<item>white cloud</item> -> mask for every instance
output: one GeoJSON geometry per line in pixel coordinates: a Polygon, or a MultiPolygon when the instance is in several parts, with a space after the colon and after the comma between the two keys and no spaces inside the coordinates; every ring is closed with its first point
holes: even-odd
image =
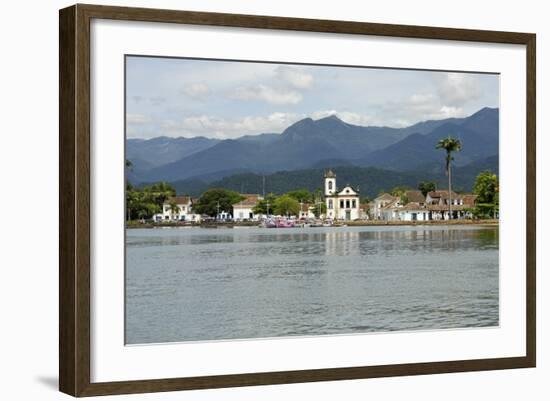
{"type": "Polygon", "coordinates": [[[305,117],[302,115],[287,113],[276,112],[266,116],[247,116],[240,118],[223,118],[204,115],[200,115],[187,117],[180,121],[169,120],[164,122],[162,126],[164,132],[172,134],[174,136],[188,136],[205,135],[209,137],[214,137],[222,139],[235,138],[245,135],[264,133],[278,133],[282,131],[290,125],[305,117]]]}
{"type": "Polygon", "coordinates": [[[464,117],[468,114],[462,106],[444,104],[439,95],[431,93],[416,93],[400,101],[396,101],[388,102],[376,112],[368,122],[369,125],[385,125],[395,127],[406,127],[422,121],[442,119],[456,117],[464,117]]]}
{"type": "Polygon", "coordinates": [[[480,98],[481,94],[480,84],[477,77],[471,74],[457,73],[447,73],[442,75],[440,74],[436,75],[437,92],[442,102],[442,104],[452,106],[461,106],[470,101],[480,98]]]}
{"type": "Polygon", "coordinates": [[[166,97],[160,96],[154,96],[156,97],[151,97],[149,100],[152,105],[156,106],[161,105],[167,101],[166,97]]]}
{"type": "Polygon", "coordinates": [[[126,122],[129,124],[139,125],[142,124],[147,124],[151,122],[151,118],[148,116],[142,114],[132,113],[128,113],[126,116],[126,122]]]}
{"type": "Polygon", "coordinates": [[[259,100],[267,102],[271,104],[283,105],[284,104],[296,104],[302,101],[303,97],[301,93],[292,89],[280,88],[275,88],[261,84],[252,85],[239,87],[233,92],[232,97],[241,100],[259,100]]]}
{"type": "Polygon", "coordinates": [[[302,69],[297,68],[288,66],[280,66],[276,68],[275,73],[276,78],[277,78],[285,83],[290,86],[299,89],[307,89],[312,87],[314,79],[312,75],[307,73],[302,69]]]}
{"type": "Polygon", "coordinates": [[[204,83],[200,82],[197,82],[186,85],[183,89],[183,92],[190,97],[196,99],[201,99],[209,95],[210,93],[210,89],[208,85],[204,83]]]}

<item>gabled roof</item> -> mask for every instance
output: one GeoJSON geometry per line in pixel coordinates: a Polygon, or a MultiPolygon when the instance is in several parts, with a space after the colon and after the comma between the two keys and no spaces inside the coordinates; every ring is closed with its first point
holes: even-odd
{"type": "Polygon", "coordinates": [[[412,211],[425,210],[425,207],[420,204],[421,203],[415,202],[410,202],[408,203],[399,210],[412,211]]]}
{"type": "MultiPolygon", "coordinates": [[[[436,199],[439,198],[448,199],[449,197],[449,191],[447,190],[438,190],[436,191],[432,191],[428,192],[428,195],[432,198],[436,199]]],[[[456,199],[461,197],[458,194],[453,191],[451,191],[451,195],[452,199],[456,199]]]]}
{"type": "Polygon", "coordinates": [[[165,204],[176,203],[174,204],[181,205],[187,205],[192,202],[189,196],[174,196],[176,197],[171,197],[167,199],[164,203],[165,204]]]}
{"type": "Polygon", "coordinates": [[[359,193],[359,191],[355,189],[350,185],[348,184],[342,189],[338,191],[338,195],[355,195],[359,193]],[[346,192],[347,191],[349,192],[346,192]]]}
{"type": "Polygon", "coordinates": [[[477,197],[477,195],[473,194],[463,194],[462,197],[464,205],[470,207],[474,207],[475,205],[475,201],[477,197]]]}
{"type": "Polygon", "coordinates": [[[423,203],[425,202],[425,198],[421,191],[417,190],[410,190],[405,192],[405,196],[406,196],[409,202],[423,203]]]}
{"type": "Polygon", "coordinates": [[[395,197],[388,193],[384,193],[381,195],[374,199],[377,201],[386,200],[391,201],[395,200],[395,197]]]}
{"type": "Polygon", "coordinates": [[[252,201],[256,202],[263,199],[262,195],[258,194],[239,194],[243,197],[247,199],[244,199],[248,201],[252,201]]]}
{"type": "Polygon", "coordinates": [[[245,199],[233,204],[233,207],[255,207],[258,202],[264,198],[261,195],[257,194],[240,194],[241,196],[245,198],[245,199]]]}
{"type": "Polygon", "coordinates": [[[400,200],[399,198],[394,198],[391,202],[381,208],[380,210],[388,210],[398,208],[398,204],[400,200]]]}
{"type": "MultiPolygon", "coordinates": [[[[448,211],[449,209],[449,205],[433,205],[429,204],[431,205],[427,205],[427,209],[431,211],[448,211]]],[[[452,211],[462,211],[469,208],[467,205],[452,205],[451,207],[452,211]]]]}

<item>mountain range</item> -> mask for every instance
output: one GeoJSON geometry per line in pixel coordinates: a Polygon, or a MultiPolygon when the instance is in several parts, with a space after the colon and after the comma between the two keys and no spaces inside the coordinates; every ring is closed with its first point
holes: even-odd
{"type": "MultiPolygon", "coordinates": [[[[334,115],[317,120],[306,118],[291,125],[280,134],[270,133],[223,140],[202,137],[186,138],[159,137],[150,139],[127,139],[126,144],[126,158],[132,162],[133,167],[128,173],[128,180],[135,184],[164,181],[180,184],[184,182],[195,187],[208,186],[234,176],[272,176],[276,173],[288,175],[296,171],[305,172],[337,167],[360,171],[368,175],[378,174],[408,177],[438,177],[442,174],[444,165],[444,152],[434,148],[437,141],[448,136],[458,137],[463,143],[463,150],[454,154],[456,166],[473,172],[479,164],[494,171],[498,169],[499,126],[499,110],[495,108],[484,108],[468,117],[425,121],[403,128],[358,126],[344,122],[334,115]]],[[[472,183],[465,183],[465,189],[470,188],[472,183]]]]}

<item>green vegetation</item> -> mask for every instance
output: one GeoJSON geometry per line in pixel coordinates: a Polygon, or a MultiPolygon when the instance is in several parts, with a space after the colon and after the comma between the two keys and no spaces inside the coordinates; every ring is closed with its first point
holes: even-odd
{"type": "Polygon", "coordinates": [[[264,199],[259,201],[255,207],[253,208],[253,212],[257,214],[270,215],[275,214],[273,213],[274,209],[274,205],[276,198],[275,194],[271,193],[270,193],[266,195],[264,199]]]}
{"type": "Polygon", "coordinates": [[[199,214],[204,214],[213,217],[217,216],[220,212],[232,213],[233,211],[232,205],[246,199],[237,192],[221,188],[214,188],[206,191],[193,206],[194,211],[199,214]]]}
{"type": "MultiPolygon", "coordinates": [[[[179,213],[180,209],[176,202],[168,200],[176,195],[176,191],[173,186],[165,182],[161,182],[141,188],[137,188],[127,183],[126,191],[127,221],[150,219],[153,215],[162,211],[163,205],[168,201],[168,211],[172,216],[179,213]]],[[[265,199],[258,201],[253,210],[254,214],[288,216],[299,215],[301,203],[310,205],[310,209],[317,218],[326,213],[327,209],[320,189],[310,190],[303,188],[278,195],[272,192],[266,195],[265,199]]],[[[475,208],[471,209],[475,217],[483,219],[492,218],[497,218],[499,209],[498,175],[489,170],[485,170],[477,175],[473,189],[473,193],[477,195],[475,208]]],[[[213,188],[206,190],[193,205],[194,213],[214,217],[223,212],[233,214],[233,205],[245,199],[238,192],[223,188],[213,188]]],[[[393,196],[399,196],[403,204],[409,203],[406,193],[412,187],[404,184],[395,186],[388,192],[393,196]]],[[[431,181],[420,181],[417,188],[425,195],[436,188],[436,184],[431,181]]],[[[371,199],[367,196],[362,196],[360,204],[368,203],[371,199]]],[[[446,160],[452,160],[452,156],[446,160]]],[[[380,194],[385,192],[380,190],[380,194]]]]}
{"type": "Polygon", "coordinates": [[[298,215],[300,210],[300,203],[295,199],[289,195],[285,194],[277,198],[274,203],[274,214],[279,215],[285,216],[298,215]]]}
{"type": "Polygon", "coordinates": [[[310,208],[317,218],[322,214],[326,213],[326,205],[323,200],[321,195],[321,191],[317,190],[313,193],[306,189],[301,189],[288,192],[280,196],[270,193],[262,200],[258,201],[257,205],[253,208],[253,212],[257,214],[272,215],[298,215],[301,203],[306,204],[311,204],[310,208]]]}
{"type": "Polygon", "coordinates": [[[149,219],[155,214],[161,212],[163,203],[170,197],[175,196],[176,192],[174,188],[169,184],[162,182],[153,185],[144,187],[141,189],[133,187],[131,184],[127,184],[126,189],[126,216],[127,220],[140,219],[149,219]]]}
{"type": "Polygon", "coordinates": [[[434,182],[428,181],[421,181],[418,185],[418,187],[417,187],[422,193],[424,197],[426,196],[428,192],[430,192],[435,191],[436,187],[436,185],[434,182]]]}
{"type": "Polygon", "coordinates": [[[312,205],[311,209],[316,218],[320,218],[321,215],[326,215],[327,209],[326,203],[319,200],[313,205],[312,205]]]}
{"type": "Polygon", "coordinates": [[[313,203],[315,199],[314,200],[315,197],[313,193],[306,189],[301,189],[292,191],[286,193],[286,195],[294,199],[299,202],[308,203],[313,203]]]}
{"type": "Polygon", "coordinates": [[[496,218],[499,211],[499,185],[498,176],[492,172],[487,170],[482,172],[478,175],[472,192],[477,195],[476,202],[476,206],[473,211],[474,216],[478,218],[496,218]]]}
{"type": "Polygon", "coordinates": [[[394,187],[390,192],[390,194],[395,197],[400,197],[400,199],[401,203],[405,205],[409,202],[408,197],[406,196],[406,192],[410,189],[404,186],[394,187]]]}
{"type": "MultiPolygon", "coordinates": [[[[446,188],[449,178],[445,175],[444,166],[438,165],[434,169],[418,171],[401,171],[387,170],[371,167],[341,166],[332,167],[340,183],[353,183],[355,188],[360,188],[360,196],[367,196],[374,199],[380,192],[385,192],[396,186],[405,186],[415,189],[420,181],[434,182],[437,188],[446,188]]],[[[264,175],[252,173],[240,173],[225,177],[215,181],[206,181],[194,179],[172,182],[178,193],[187,193],[193,196],[198,197],[209,188],[224,188],[239,192],[244,189],[249,193],[263,193],[264,189],[263,182],[264,175]]],[[[298,188],[306,189],[314,193],[322,183],[322,178],[325,170],[321,168],[287,171],[281,171],[265,175],[265,194],[271,192],[278,195],[293,191],[298,188]]],[[[453,166],[453,179],[452,184],[455,190],[471,191],[478,172],[489,169],[498,173],[498,156],[486,161],[459,167],[453,166]]]]}

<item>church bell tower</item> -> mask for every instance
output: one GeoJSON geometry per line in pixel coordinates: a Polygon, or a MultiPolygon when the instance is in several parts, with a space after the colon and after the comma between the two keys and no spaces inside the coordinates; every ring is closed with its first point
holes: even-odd
{"type": "Polygon", "coordinates": [[[325,183],[325,196],[333,196],[336,192],[336,175],[333,171],[329,169],[324,175],[325,183]]]}

